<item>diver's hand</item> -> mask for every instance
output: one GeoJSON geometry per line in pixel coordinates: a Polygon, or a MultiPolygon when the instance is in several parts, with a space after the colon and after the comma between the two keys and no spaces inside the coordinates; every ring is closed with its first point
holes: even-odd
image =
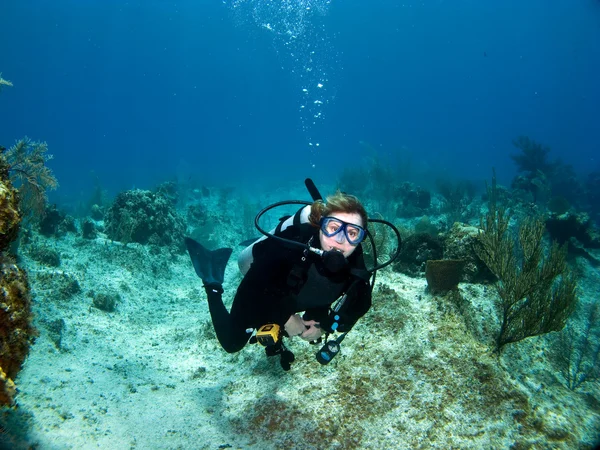
{"type": "Polygon", "coordinates": [[[290,316],[284,327],[286,332],[289,337],[298,336],[302,334],[306,330],[305,323],[302,319],[298,314],[295,314],[290,316]]]}
{"type": "Polygon", "coordinates": [[[319,322],[313,320],[303,321],[305,326],[305,330],[300,336],[303,340],[310,341],[315,341],[321,337],[322,333],[319,322]]]}

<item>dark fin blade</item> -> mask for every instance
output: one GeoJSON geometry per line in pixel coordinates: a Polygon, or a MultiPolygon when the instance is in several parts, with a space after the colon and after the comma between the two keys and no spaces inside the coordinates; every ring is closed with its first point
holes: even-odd
{"type": "Polygon", "coordinates": [[[203,283],[206,285],[218,283],[222,284],[224,280],[224,271],[232,251],[230,248],[224,248],[213,251],[207,249],[199,243],[190,238],[186,237],[185,244],[193,264],[197,276],[202,279],[203,283]]]}
{"type": "Polygon", "coordinates": [[[231,248],[222,248],[211,252],[212,262],[212,276],[214,280],[218,283],[222,285],[224,281],[224,274],[226,266],[231,255],[233,251],[231,248]]]}
{"type": "Polygon", "coordinates": [[[209,251],[204,247],[193,239],[186,237],[185,240],[185,244],[191,259],[193,265],[195,270],[198,277],[204,280],[210,273],[210,268],[205,261],[209,260],[209,251]]]}

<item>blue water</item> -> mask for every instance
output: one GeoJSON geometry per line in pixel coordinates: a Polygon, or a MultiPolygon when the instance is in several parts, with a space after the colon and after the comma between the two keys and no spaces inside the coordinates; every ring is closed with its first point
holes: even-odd
{"type": "Polygon", "coordinates": [[[598,157],[600,146],[600,2],[593,0],[468,1],[304,0],[281,2],[275,8],[266,1],[196,1],[4,0],[0,9],[0,72],[15,85],[0,91],[0,145],[9,146],[24,136],[47,142],[54,159],[50,164],[62,186],[53,195],[55,201],[73,202],[86,198],[96,182],[112,193],[133,187],[148,188],[168,179],[192,177],[207,185],[249,185],[258,179],[335,178],[347,166],[357,166],[374,152],[391,160],[410,160],[418,175],[444,172],[479,180],[488,179],[495,166],[500,180],[508,183],[516,172],[511,141],[522,133],[552,148],[550,155],[574,166],[581,174],[600,169],[598,157]]]}

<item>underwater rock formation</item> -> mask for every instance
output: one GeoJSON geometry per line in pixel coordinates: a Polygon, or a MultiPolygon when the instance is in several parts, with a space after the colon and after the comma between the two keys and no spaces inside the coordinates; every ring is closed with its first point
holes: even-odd
{"type": "Polygon", "coordinates": [[[18,197],[17,192],[9,181],[8,166],[0,154],[0,252],[3,252],[16,237],[18,233],[21,220],[21,216],[18,207],[18,197]]]}
{"type": "Polygon", "coordinates": [[[20,370],[23,363],[29,352],[29,349],[35,338],[35,331],[32,325],[32,319],[29,283],[25,271],[13,264],[4,263],[0,265],[0,405],[10,405],[16,392],[13,380],[20,370]]]}
{"type": "Polygon", "coordinates": [[[18,206],[18,196],[8,177],[8,166],[0,154],[0,406],[12,404],[16,390],[13,380],[20,370],[35,336],[35,330],[32,325],[30,290],[26,273],[7,258],[6,253],[11,242],[15,239],[19,229],[21,218],[18,206]]]}
{"type": "Polygon", "coordinates": [[[119,293],[100,292],[93,295],[93,299],[92,306],[103,311],[108,312],[114,312],[116,306],[121,300],[119,293]]]}
{"type": "Polygon", "coordinates": [[[81,230],[82,228],[82,237],[85,239],[95,239],[97,236],[97,230],[94,221],[88,218],[85,218],[82,223],[81,230]]]}
{"type": "Polygon", "coordinates": [[[441,259],[443,255],[443,245],[438,237],[425,233],[416,233],[404,240],[398,260],[393,265],[393,269],[398,272],[406,274],[410,276],[417,277],[421,275],[425,270],[426,261],[441,259]]]}
{"type": "Polygon", "coordinates": [[[587,213],[573,213],[567,212],[563,214],[551,214],[546,221],[546,227],[552,238],[561,244],[568,242],[574,239],[586,248],[600,248],[600,236],[594,226],[592,221],[587,213]]]}
{"type": "Polygon", "coordinates": [[[495,277],[489,270],[476,254],[473,248],[477,241],[479,234],[479,228],[456,222],[446,236],[444,243],[444,258],[449,259],[457,259],[465,261],[462,273],[462,281],[474,283],[495,281],[495,277]]]}
{"type": "Polygon", "coordinates": [[[183,220],[177,213],[169,199],[162,195],[145,190],[131,190],[122,192],[118,195],[113,204],[108,210],[105,217],[106,233],[110,239],[125,243],[134,242],[142,244],[152,244],[162,246],[174,246],[179,250],[183,250],[183,238],[185,230],[185,225],[183,220]]]}
{"type": "Polygon", "coordinates": [[[59,237],[69,232],[76,233],[77,231],[74,218],[59,210],[56,205],[47,205],[40,216],[38,226],[41,234],[47,237],[53,237],[51,236],[59,237]]]}
{"type": "Polygon", "coordinates": [[[409,182],[405,182],[395,190],[395,197],[399,199],[399,204],[396,211],[396,216],[406,218],[422,216],[431,206],[431,193],[428,191],[409,182]]]}

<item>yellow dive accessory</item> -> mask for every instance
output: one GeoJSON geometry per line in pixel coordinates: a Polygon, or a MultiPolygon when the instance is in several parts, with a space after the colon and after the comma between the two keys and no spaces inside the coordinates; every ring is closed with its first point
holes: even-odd
{"type": "Polygon", "coordinates": [[[266,324],[259,328],[256,334],[256,338],[259,343],[264,346],[270,346],[276,344],[280,340],[281,332],[279,325],[275,324],[266,324]]]}

